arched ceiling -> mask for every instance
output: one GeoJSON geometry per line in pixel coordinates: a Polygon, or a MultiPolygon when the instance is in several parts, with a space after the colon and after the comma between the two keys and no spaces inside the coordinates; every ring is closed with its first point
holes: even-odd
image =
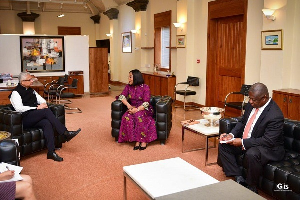
{"type": "Polygon", "coordinates": [[[94,15],[104,12],[110,9],[127,3],[134,0],[0,0],[0,10],[13,10],[23,12],[27,11],[34,12],[53,12],[74,13],[88,13],[94,15]]]}

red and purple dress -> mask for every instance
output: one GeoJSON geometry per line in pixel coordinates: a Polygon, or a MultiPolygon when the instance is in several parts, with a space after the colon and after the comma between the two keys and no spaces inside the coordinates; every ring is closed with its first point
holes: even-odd
{"type": "Polygon", "coordinates": [[[122,92],[120,96],[116,97],[120,100],[125,97],[132,107],[138,107],[142,105],[145,109],[137,112],[131,115],[127,110],[122,117],[120,130],[119,135],[118,142],[142,142],[149,143],[157,139],[157,135],[155,123],[153,116],[154,111],[150,103],[150,89],[148,85],[144,84],[134,86],[127,84],[122,92]]]}

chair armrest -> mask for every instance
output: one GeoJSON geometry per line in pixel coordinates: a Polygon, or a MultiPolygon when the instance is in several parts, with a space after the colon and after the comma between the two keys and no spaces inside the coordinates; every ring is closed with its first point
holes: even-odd
{"type": "Polygon", "coordinates": [[[166,138],[158,138],[161,139],[167,139],[168,136],[170,132],[172,125],[172,102],[173,102],[172,98],[168,96],[163,96],[156,104],[156,124],[158,135],[158,137],[162,135],[166,138]]]}
{"type": "Polygon", "coordinates": [[[5,139],[7,140],[0,141],[0,162],[4,162],[10,164],[19,166],[20,165],[19,152],[18,145],[15,141],[10,139],[5,139]]]}
{"type": "Polygon", "coordinates": [[[225,133],[230,133],[231,131],[235,126],[240,118],[221,118],[219,121],[219,132],[220,134],[225,133]]]}
{"type": "Polygon", "coordinates": [[[225,104],[226,106],[227,99],[230,95],[234,94],[235,95],[244,95],[242,93],[238,92],[231,92],[227,94],[225,98],[225,104]]]}
{"type": "Polygon", "coordinates": [[[111,107],[111,122],[112,131],[111,133],[113,138],[114,136],[116,141],[118,139],[119,131],[121,124],[121,120],[124,113],[126,112],[127,108],[120,100],[116,100],[112,102],[111,107]]]}
{"type": "Polygon", "coordinates": [[[48,104],[48,106],[51,110],[57,119],[59,119],[60,122],[65,125],[65,107],[63,105],[59,104],[48,104]]]}
{"type": "Polygon", "coordinates": [[[22,119],[22,115],[20,112],[12,111],[8,109],[4,109],[7,107],[4,107],[0,108],[0,130],[3,130],[11,133],[13,139],[20,139],[23,130],[22,119]]]}
{"type": "Polygon", "coordinates": [[[180,84],[187,84],[188,86],[188,82],[179,82],[181,83],[177,83],[174,88],[174,91],[176,91],[176,87],[180,84]]]}

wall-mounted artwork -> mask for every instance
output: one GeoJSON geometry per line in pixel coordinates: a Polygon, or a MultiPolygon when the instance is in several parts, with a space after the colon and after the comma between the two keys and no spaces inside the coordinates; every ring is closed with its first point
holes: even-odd
{"type": "Polygon", "coordinates": [[[122,34],[122,52],[125,53],[132,53],[132,39],[131,32],[125,32],[123,33],[122,34]]]}
{"type": "Polygon", "coordinates": [[[186,46],[186,39],[185,35],[177,35],[176,38],[176,47],[179,48],[185,48],[186,46]]]}
{"type": "Polygon", "coordinates": [[[65,71],[64,58],[64,36],[20,36],[21,63],[21,70],[22,72],[26,71],[31,72],[46,72],[65,71]]]}
{"type": "Polygon", "coordinates": [[[269,30],[267,31],[262,31],[261,34],[261,46],[262,44],[261,49],[264,50],[282,50],[282,30],[269,30]]]}

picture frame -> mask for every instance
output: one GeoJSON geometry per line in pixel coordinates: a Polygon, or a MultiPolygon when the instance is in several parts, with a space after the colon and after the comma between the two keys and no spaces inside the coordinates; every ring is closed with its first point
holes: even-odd
{"type": "Polygon", "coordinates": [[[21,71],[24,72],[26,71],[31,72],[54,72],[65,71],[64,46],[64,36],[20,36],[20,42],[21,64],[21,71]]]}
{"type": "Polygon", "coordinates": [[[282,29],[278,30],[271,30],[261,31],[261,49],[264,50],[282,50],[283,48],[282,33],[282,29]]]}
{"type": "Polygon", "coordinates": [[[176,38],[176,47],[179,48],[185,48],[186,46],[186,36],[184,35],[177,35],[176,38]]]}
{"type": "Polygon", "coordinates": [[[131,32],[123,32],[122,35],[122,52],[125,53],[132,53],[132,36],[131,32]]]}

